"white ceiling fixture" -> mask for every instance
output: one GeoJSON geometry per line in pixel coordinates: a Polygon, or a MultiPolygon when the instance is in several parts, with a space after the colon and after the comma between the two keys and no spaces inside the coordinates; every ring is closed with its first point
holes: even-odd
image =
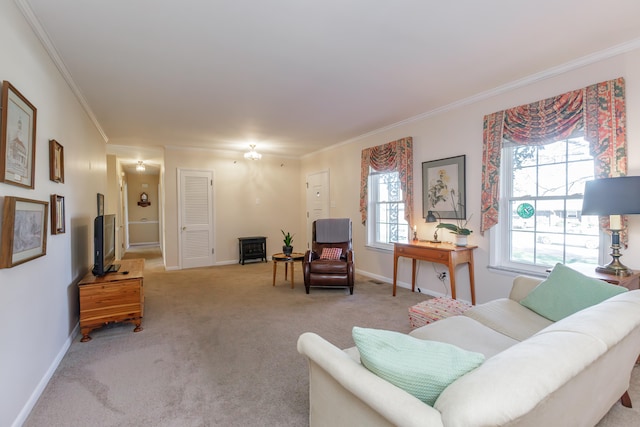
{"type": "Polygon", "coordinates": [[[255,149],[255,144],[251,144],[250,147],[250,151],[249,151],[244,154],[244,158],[246,159],[253,160],[259,160],[262,158],[262,154],[258,153],[255,149]]]}
{"type": "Polygon", "coordinates": [[[146,168],[144,164],[143,161],[138,161],[138,163],[136,167],[136,171],[139,172],[143,172],[147,169],[146,168]]]}

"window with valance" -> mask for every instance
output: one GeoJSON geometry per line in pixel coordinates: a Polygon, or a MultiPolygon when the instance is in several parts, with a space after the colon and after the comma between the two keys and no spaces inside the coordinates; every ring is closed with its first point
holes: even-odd
{"type": "Polygon", "coordinates": [[[499,219],[500,171],[502,149],[504,144],[541,145],[557,139],[568,138],[581,129],[585,139],[589,142],[591,153],[595,159],[595,177],[600,178],[606,177],[625,176],[627,172],[625,85],[623,77],[613,80],[603,82],[527,105],[520,106],[488,115],[484,117],[481,211],[481,233],[496,225],[499,219]]]}
{"type": "MultiPolygon", "coordinates": [[[[406,137],[395,141],[362,150],[361,161],[360,211],[362,223],[366,225],[370,215],[369,208],[371,195],[378,199],[377,192],[369,188],[370,179],[373,175],[384,176],[392,176],[393,181],[399,181],[398,201],[403,205],[396,212],[402,212],[406,224],[412,224],[413,210],[413,146],[411,137],[406,137]]],[[[380,197],[387,199],[387,196],[380,197]]],[[[391,234],[398,235],[395,232],[391,234]]]]}

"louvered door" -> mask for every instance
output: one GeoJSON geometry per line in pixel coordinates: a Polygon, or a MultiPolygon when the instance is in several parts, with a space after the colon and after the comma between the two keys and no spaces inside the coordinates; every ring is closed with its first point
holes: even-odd
{"type": "Polygon", "coordinates": [[[186,268],[200,267],[213,265],[215,260],[214,256],[213,209],[213,171],[179,170],[180,180],[180,216],[179,220],[181,267],[186,268]]]}

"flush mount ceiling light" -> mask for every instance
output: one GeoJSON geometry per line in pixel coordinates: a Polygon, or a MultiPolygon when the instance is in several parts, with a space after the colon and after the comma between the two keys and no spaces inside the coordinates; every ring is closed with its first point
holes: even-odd
{"type": "Polygon", "coordinates": [[[255,150],[255,144],[251,144],[250,147],[250,151],[249,151],[244,154],[244,158],[246,159],[255,160],[260,160],[262,156],[261,154],[256,151],[255,150]]]}
{"type": "Polygon", "coordinates": [[[146,168],[142,161],[138,161],[138,163],[136,167],[136,171],[139,172],[144,172],[146,168]]]}

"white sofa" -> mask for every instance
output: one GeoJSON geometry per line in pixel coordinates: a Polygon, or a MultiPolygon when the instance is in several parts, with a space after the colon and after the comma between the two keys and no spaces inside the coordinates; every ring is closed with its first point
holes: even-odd
{"type": "Polygon", "coordinates": [[[315,333],[304,333],[299,338],[297,346],[299,352],[308,358],[310,381],[310,426],[317,426],[501,426],[590,426],[596,424],[625,393],[628,388],[632,369],[640,353],[640,290],[626,292],[579,311],[555,323],[518,304],[541,280],[520,276],[514,279],[510,296],[473,307],[461,316],[450,317],[414,330],[409,334],[414,337],[450,343],[467,350],[483,353],[487,358],[482,365],[454,381],[440,395],[432,407],[374,374],[361,365],[356,347],[342,351],[315,333]]]}

